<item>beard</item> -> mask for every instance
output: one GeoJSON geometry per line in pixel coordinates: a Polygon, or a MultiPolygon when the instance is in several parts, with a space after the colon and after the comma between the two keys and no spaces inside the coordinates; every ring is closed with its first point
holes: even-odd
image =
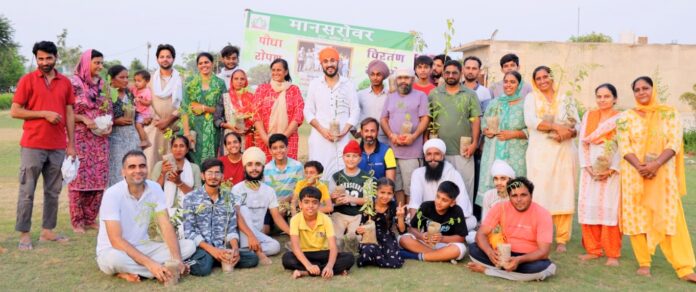
{"type": "Polygon", "coordinates": [[[444,160],[440,161],[437,161],[438,165],[434,167],[430,167],[430,162],[426,162],[425,175],[426,181],[439,181],[442,176],[444,170],[445,162],[444,160]]]}
{"type": "Polygon", "coordinates": [[[52,65],[45,65],[39,66],[40,71],[45,74],[49,73],[50,72],[54,69],[55,64],[50,64],[52,65]]]}
{"type": "Polygon", "coordinates": [[[260,172],[258,176],[252,176],[247,172],[245,170],[245,180],[251,182],[261,182],[263,179],[263,171],[260,172]]]}
{"type": "Polygon", "coordinates": [[[160,64],[160,69],[165,70],[169,70],[173,67],[173,63],[171,64],[168,65],[170,66],[165,66],[160,64]]]}
{"type": "Polygon", "coordinates": [[[474,76],[473,75],[470,79],[470,76],[465,75],[465,77],[464,77],[467,82],[472,82],[477,81],[477,78],[474,76]]]}
{"type": "Polygon", "coordinates": [[[442,73],[436,73],[433,69],[433,72],[431,74],[432,79],[437,80],[442,76],[442,73]]]}
{"type": "Polygon", "coordinates": [[[371,145],[375,144],[376,138],[374,137],[368,136],[370,137],[363,137],[363,142],[366,144],[371,145]]]}
{"type": "Polygon", "coordinates": [[[332,78],[338,74],[337,66],[330,66],[326,68],[322,68],[323,71],[325,75],[331,78],[332,78]],[[334,70],[332,74],[328,73],[327,69],[330,69],[328,68],[333,68],[334,70]]]}
{"type": "Polygon", "coordinates": [[[398,85],[398,90],[401,95],[407,95],[411,92],[412,88],[411,84],[402,84],[398,85]]]}
{"type": "Polygon", "coordinates": [[[447,85],[453,86],[458,84],[459,82],[459,80],[455,78],[448,78],[444,80],[447,85]]]}

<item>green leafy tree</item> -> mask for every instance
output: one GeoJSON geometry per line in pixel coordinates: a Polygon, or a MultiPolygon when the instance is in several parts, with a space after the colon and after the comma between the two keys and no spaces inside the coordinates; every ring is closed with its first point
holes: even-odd
{"type": "Polygon", "coordinates": [[[137,71],[143,70],[147,69],[145,67],[139,59],[135,58],[131,61],[131,62],[129,66],[129,74],[131,78],[132,78],[137,71]]]}
{"type": "Polygon", "coordinates": [[[680,97],[680,100],[684,102],[688,103],[692,110],[696,112],[696,84],[694,84],[692,88],[692,91],[688,92],[684,92],[680,97]]]}
{"type": "Polygon", "coordinates": [[[63,29],[61,33],[57,36],[57,40],[56,44],[58,49],[58,57],[56,67],[57,70],[62,73],[71,74],[75,67],[78,63],[80,59],[82,52],[81,46],[71,47],[67,45],[67,39],[68,33],[67,29],[63,29]]]}
{"type": "Polygon", "coordinates": [[[0,15],[0,92],[7,91],[17,83],[19,79],[24,73],[24,63],[27,60],[19,54],[18,51],[19,46],[13,39],[15,31],[10,21],[4,16],[0,15]]]}
{"type": "Polygon", "coordinates": [[[269,66],[264,64],[260,64],[250,68],[248,73],[249,83],[251,86],[255,86],[266,83],[270,82],[270,74],[271,74],[269,66]]]}
{"type": "Polygon", "coordinates": [[[569,39],[570,42],[579,43],[612,43],[613,41],[611,37],[602,33],[598,33],[593,31],[592,33],[584,35],[575,36],[571,36],[569,39]]]}

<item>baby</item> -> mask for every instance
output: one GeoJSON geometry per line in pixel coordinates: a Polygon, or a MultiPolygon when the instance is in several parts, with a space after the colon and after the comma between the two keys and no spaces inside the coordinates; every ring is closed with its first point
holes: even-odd
{"type": "Polygon", "coordinates": [[[152,120],[152,111],[150,107],[152,100],[152,95],[148,86],[147,86],[150,80],[150,74],[145,70],[140,70],[135,73],[134,78],[134,86],[131,90],[135,97],[135,109],[137,113],[136,118],[136,128],[141,142],[139,146],[143,149],[150,147],[151,143],[148,139],[144,130],[144,125],[149,125],[152,120]]]}

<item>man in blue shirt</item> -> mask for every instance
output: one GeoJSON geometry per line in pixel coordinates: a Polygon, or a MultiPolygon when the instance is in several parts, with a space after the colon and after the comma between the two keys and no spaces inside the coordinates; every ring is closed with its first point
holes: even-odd
{"type": "Polygon", "coordinates": [[[361,170],[371,174],[377,180],[383,177],[386,177],[392,180],[395,180],[396,170],[396,159],[390,146],[379,142],[378,138],[379,128],[379,124],[377,120],[371,117],[369,117],[362,120],[360,129],[362,140],[361,144],[362,156],[361,162],[358,165],[361,170]]]}

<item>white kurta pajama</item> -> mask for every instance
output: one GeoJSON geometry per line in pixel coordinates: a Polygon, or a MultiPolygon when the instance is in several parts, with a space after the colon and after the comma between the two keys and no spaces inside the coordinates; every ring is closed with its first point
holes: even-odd
{"type": "MultiPolygon", "coordinates": [[[[359,102],[355,87],[349,79],[341,77],[334,87],[330,88],[326,82],[324,76],[311,81],[308,90],[305,100],[304,113],[305,120],[309,122],[316,119],[322,127],[329,129],[330,123],[335,117],[338,121],[341,132],[347,123],[354,126],[359,123],[360,111],[359,102]]],[[[319,161],[324,166],[324,170],[322,180],[328,181],[329,177],[345,167],[342,158],[343,149],[350,139],[350,134],[346,134],[337,142],[326,140],[316,129],[312,128],[308,141],[309,151],[309,160],[319,161]]]]}

